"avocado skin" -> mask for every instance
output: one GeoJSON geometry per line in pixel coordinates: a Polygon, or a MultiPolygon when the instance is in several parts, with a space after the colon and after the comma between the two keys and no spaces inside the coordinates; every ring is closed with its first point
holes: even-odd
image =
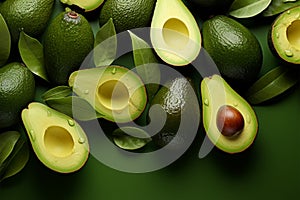
{"type": "MultiPolygon", "coordinates": [[[[198,109],[199,105],[197,97],[194,94],[194,90],[192,86],[192,80],[181,77],[173,79],[166,83],[166,85],[162,87],[154,97],[151,103],[150,107],[156,104],[160,105],[163,110],[166,114],[166,119],[165,123],[163,127],[153,138],[155,144],[160,147],[167,145],[172,141],[172,145],[171,146],[176,148],[176,145],[180,145],[184,142],[184,138],[178,136],[177,141],[173,140],[177,133],[181,122],[181,118],[183,114],[188,115],[192,121],[195,120],[196,122],[199,116],[199,111],[198,109]]],[[[162,113],[155,113],[154,119],[163,121],[162,113]]]]}
{"type": "Polygon", "coordinates": [[[9,28],[11,35],[13,44],[16,44],[18,40],[20,31],[22,30],[29,35],[33,37],[37,37],[41,35],[45,29],[52,13],[54,6],[54,0],[5,0],[0,6],[0,12],[3,16],[9,28]]]}
{"type": "Polygon", "coordinates": [[[256,79],[261,69],[263,60],[262,49],[257,39],[245,26],[233,19],[223,15],[218,15],[204,22],[202,30],[203,38],[203,46],[213,59],[220,72],[227,82],[235,89],[240,90],[249,87],[256,79]]]}
{"type": "Polygon", "coordinates": [[[44,40],[44,45],[45,67],[49,78],[51,83],[55,85],[66,85],[70,74],[74,71],[78,69],[85,58],[90,52],[93,48],[94,42],[94,35],[92,29],[90,25],[83,15],[79,14],[80,19],[75,23],[71,20],[72,21],[65,20],[66,16],[68,12],[62,12],[56,16],[48,27],[45,33],[44,40]]]}

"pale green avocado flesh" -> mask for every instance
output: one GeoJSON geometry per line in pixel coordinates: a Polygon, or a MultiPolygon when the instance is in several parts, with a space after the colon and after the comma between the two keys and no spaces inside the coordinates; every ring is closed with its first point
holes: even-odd
{"type": "Polygon", "coordinates": [[[201,83],[201,91],[203,106],[203,124],[208,137],[216,147],[227,153],[236,153],[241,152],[247,149],[253,142],[257,134],[258,126],[257,118],[255,113],[252,107],[237,93],[227,84],[221,76],[217,75],[213,75],[212,77],[205,77],[201,83]],[[223,135],[217,127],[216,122],[217,118],[217,114],[220,108],[225,105],[228,105],[233,107],[239,111],[242,116],[244,120],[244,126],[241,132],[235,136],[229,137],[223,135]]]}
{"type": "Polygon", "coordinates": [[[150,35],[152,44],[156,52],[161,59],[167,63],[176,66],[183,66],[188,64],[192,62],[198,55],[200,51],[201,47],[201,36],[197,22],[193,16],[181,0],[157,0],[152,19],[150,35]]]}
{"type": "Polygon", "coordinates": [[[63,3],[69,5],[75,5],[83,9],[87,12],[97,9],[104,1],[105,0],[59,0],[63,3]]]}
{"type": "Polygon", "coordinates": [[[34,151],[40,161],[46,166],[54,171],[62,173],[70,173],[81,169],[88,159],[89,153],[89,146],[88,139],[85,133],[78,123],[68,116],[61,113],[41,103],[35,102],[29,104],[28,108],[23,109],[21,116],[34,151]]]}
{"type": "Polygon", "coordinates": [[[271,44],[272,48],[281,59],[289,63],[296,64],[300,64],[300,10],[300,6],[298,6],[282,13],[274,22],[272,26],[271,35],[271,44]]]}
{"type": "Polygon", "coordinates": [[[147,96],[145,87],[139,76],[132,71],[124,67],[116,66],[111,66],[107,67],[102,67],[80,70],[72,73],[69,79],[69,84],[77,95],[87,100],[98,113],[102,114],[103,118],[110,121],[123,123],[135,120],[144,110],[147,103],[147,96]]]}

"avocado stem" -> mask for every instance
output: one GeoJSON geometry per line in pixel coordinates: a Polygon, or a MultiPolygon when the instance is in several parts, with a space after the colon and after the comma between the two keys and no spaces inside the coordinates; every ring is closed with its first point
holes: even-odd
{"type": "Polygon", "coordinates": [[[74,11],[70,11],[69,13],[68,11],[68,17],[69,17],[73,19],[77,19],[79,15],[74,11]]]}

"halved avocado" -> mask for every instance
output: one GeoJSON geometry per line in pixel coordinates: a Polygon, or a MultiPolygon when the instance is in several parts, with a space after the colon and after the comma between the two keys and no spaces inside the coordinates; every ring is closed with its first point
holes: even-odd
{"type": "Polygon", "coordinates": [[[150,35],[152,44],[154,49],[160,58],[165,62],[171,65],[176,66],[183,66],[188,64],[192,62],[198,55],[200,51],[201,47],[201,36],[199,28],[197,23],[194,17],[188,9],[181,0],[157,0],[152,19],[150,35]]]}
{"type": "Polygon", "coordinates": [[[59,0],[63,3],[69,5],[75,5],[83,9],[87,12],[94,10],[100,6],[104,1],[105,0],[59,0]]]}
{"type": "Polygon", "coordinates": [[[300,10],[300,6],[298,6],[293,8],[286,11],[277,17],[273,23],[270,33],[269,45],[271,49],[277,57],[278,56],[282,60],[287,63],[294,64],[300,64],[300,10]]]}
{"type": "Polygon", "coordinates": [[[145,86],[138,75],[134,72],[124,67],[118,66],[109,66],[107,67],[100,67],[81,70],[72,73],[69,79],[69,86],[71,86],[76,94],[85,99],[91,104],[96,111],[103,115],[103,118],[110,121],[122,123],[132,121],[139,117],[146,107],[147,101],[147,96],[145,86]]]}
{"type": "Polygon", "coordinates": [[[32,146],[35,153],[40,161],[49,168],[57,172],[64,173],[70,173],[79,170],[87,161],[89,153],[89,146],[88,139],[85,133],[78,123],[68,116],[50,108],[42,103],[32,102],[27,108],[23,110],[21,116],[32,146]]]}
{"type": "Polygon", "coordinates": [[[258,129],[258,124],[256,115],[252,107],[237,93],[229,86],[221,76],[217,75],[212,75],[214,76],[204,78],[201,83],[201,90],[203,106],[203,124],[208,137],[216,147],[227,153],[237,153],[246,150],[253,142],[256,137],[258,129]]]}

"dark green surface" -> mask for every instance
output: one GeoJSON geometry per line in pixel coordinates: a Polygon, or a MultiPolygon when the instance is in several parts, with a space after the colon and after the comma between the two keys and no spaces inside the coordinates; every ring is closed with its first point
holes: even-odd
{"type": "MultiPolygon", "coordinates": [[[[79,171],[73,174],[60,174],[53,172],[42,165],[32,152],[28,164],[22,172],[14,177],[0,184],[0,200],[27,199],[36,200],[45,199],[62,199],[66,200],[81,199],[158,199],[239,199],[297,199],[300,187],[300,158],[298,149],[300,145],[299,117],[300,109],[300,87],[296,86],[283,96],[267,104],[254,107],[259,121],[259,131],[256,139],[252,147],[243,153],[235,155],[228,155],[215,149],[203,159],[198,159],[198,153],[203,140],[204,134],[201,128],[194,142],[187,152],[178,160],[166,168],[155,172],[140,174],[133,174],[120,172],[103,165],[91,156],[85,166],[79,171]]],[[[269,51],[266,41],[269,21],[264,25],[256,25],[251,29],[258,37],[263,46],[264,60],[263,67],[261,74],[278,65],[277,61],[269,51]]],[[[98,30],[96,25],[93,30],[98,30]]]]}

